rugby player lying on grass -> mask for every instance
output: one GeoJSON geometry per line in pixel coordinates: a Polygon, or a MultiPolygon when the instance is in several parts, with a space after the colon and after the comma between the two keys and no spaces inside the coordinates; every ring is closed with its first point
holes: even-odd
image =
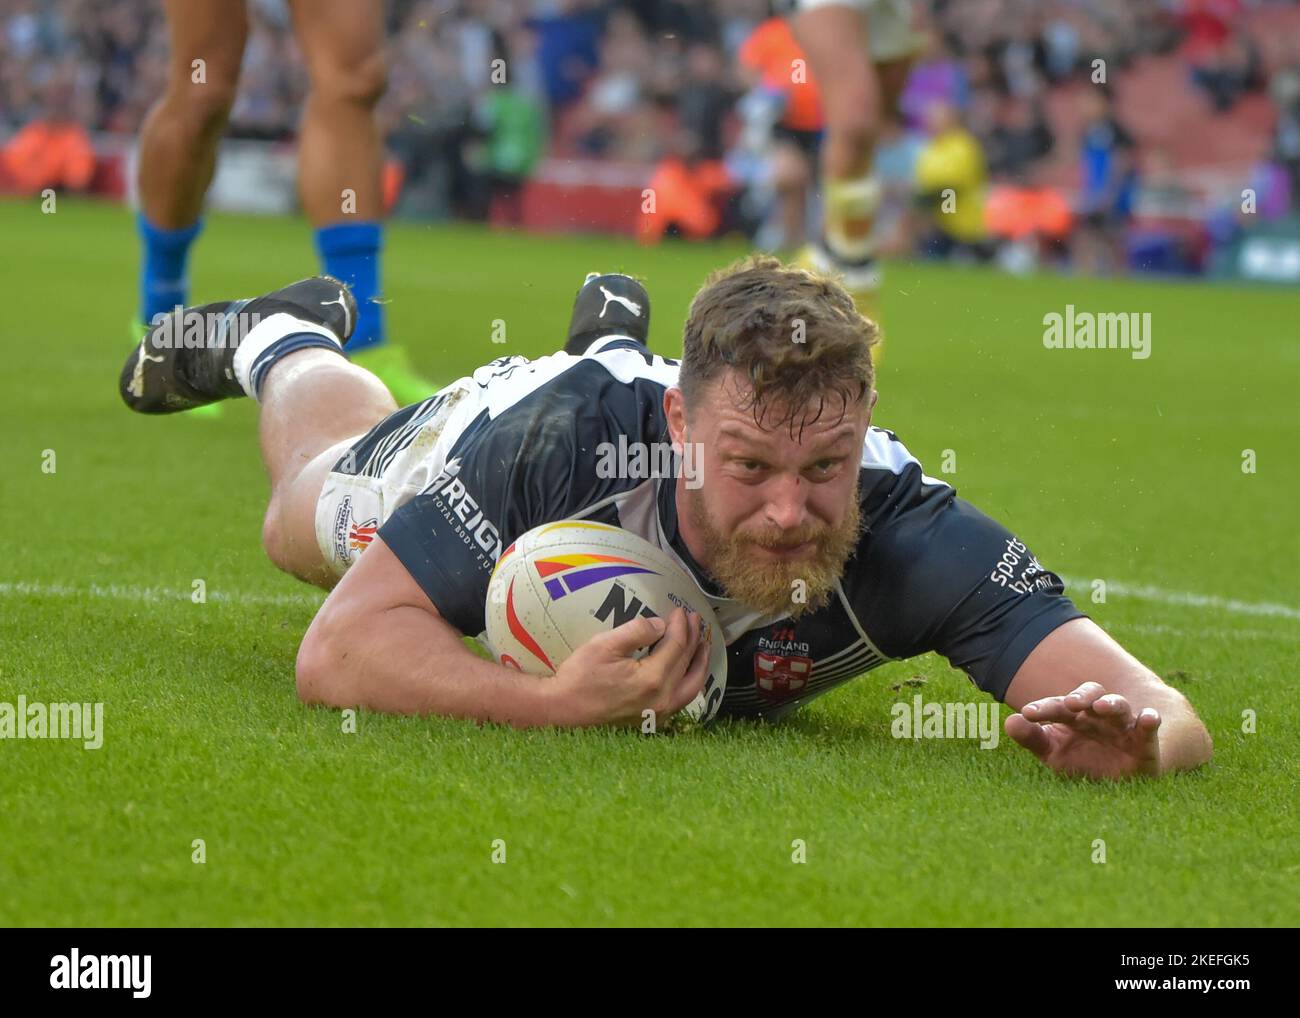
{"type": "Polygon", "coordinates": [[[297,688],[304,702],[530,725],[576,726],[637,723],[646,708],[667,716],[691,701],[704,685],[707,659],[695,615],[631,621],[580,646],[551,679],[540,680],[480,658],[461,639],[482,633],[488,578],[502,549],[530,527],[582,517],[628,528],[672,555],[706,592],[725,634],[730,664],[721,714],[777,717],[885,661],[937,650],[981,689],[1015,708],[1005,732],[1055,771],[1095,777],[1156,774],[1195,767],[1211,758],[1211,738],[1185,698],[1122,648],[1064,597],[1062,584],[1011,533],[928,476],[892,433],[869,425],[876,398],[871,351],[877,332],[838,283],[758,255],[710,277],[692,302],[680,365],[647,350],[648,296],[628,277],[596,277],[580,289],[566,351],[537,359],[503,357],[401,411],[379,380],[340,354],[356,317],[352,296],[334,279],[316,276],[257,299],[192,309],[207,315],[208,345],[165,343],[184,323],[160,324],[125,363],[120,382],[123,398],[136,411],[161,414],[244,394],[260,402],[260,443],[272,485],[262,544],[277,567],[331,591],[305,635],[297,658],[297,688]],[[601,477],[599,446],[699,443],[700,477],[601,477]],[[657,643],[641,660],[633,651],[657,643]]]}

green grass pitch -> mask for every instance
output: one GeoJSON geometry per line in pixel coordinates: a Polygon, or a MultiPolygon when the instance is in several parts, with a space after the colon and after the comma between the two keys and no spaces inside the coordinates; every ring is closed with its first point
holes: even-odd
{"type": "MultiPolygon", "coordinates": [[[[132,417],[114,391],[135,300],[136,239],[126,210],[65,201],[49,216],[34,202],[0,204],[5,299],[0,317],[0,481],[8,529],[0,570],[0,700],[103,702],[104,747],[54,741],[0,741],[0,923],[7,925],[545,924],[1294,925],[1300,922],[1300,590],[1296,506],[1300,493],[1300,297],[1287,291],[1045,276],[1019,279],[974,269],[893,264],[884,296],[888,332],[875,423],[894,429],[934,475],[947,456],[960,493],[1014,528],[1099,622],[1191,698],[1215,737],[1215,761],[1192,775],[1111,785],[1060,780],[1005,738],[990,752],[971,742],[891,739],[889,709],[921,676],[927,700],[971,699],[969,682],[936,656],[891,664],[819,700],[780,726],[736,724],[651,738],[628,732],[524,732],[443,720],[360,715],[356,734],[343,733],[340,713],[300,706],[291,679],[297,644],[321,596],[273,570],[258,547],[266,484],[255,450],[255,408],[232,404],[221,421],[132,417]],[[1078,310],[1151,312],[1153,355],[1044,349],[1042,316],[1072,303],[1078,310]],[[1107,581],[1106,602],[1092,603],[1093,579],[1107,581]],[[195,579],[206,583],[206,604],[190,600],[195,579]],[[206,862],[192,862],[194,839],[204,839],[206,862]],[[1243,472],[1243,450],[1255,451],[1256,472],[1243,472]]],[[[510,236],[468,227],[392,226],[385,269],[391,332],[430,376],[447,381],[502,353],[544,354],[560,346],[573,293],[587,269],[632,271],[646,278],[654,300],[653,345],[675,355],[689,299],[707,271],[743,253],[738,245],[638,247],[610,239],[510,236]],[[506,344],[490,343],[493,319],[506,322],[506,344]]],[[[316,270],[305,222],[212,216],[194,257],[195,300],[252,295],[316,270]]]]}

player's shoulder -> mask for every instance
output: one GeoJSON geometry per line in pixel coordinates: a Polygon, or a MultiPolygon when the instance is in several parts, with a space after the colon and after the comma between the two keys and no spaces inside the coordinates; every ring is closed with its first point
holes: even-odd
{"type": "Polygon", "coordinates": [[[867,430],[863,443],[860,463],[861,469],[884,470],[897,474],[909,463],[915,463],[919,465],[919,461],[908,449],[894,431],[873,425],[867,430]]]}
{"type": "Polygon", "coordinates": [[[634,401],[638,390],[662,390],[677,383],[678,362],[652,353],[642,344],[628,337],[610,336],[599,341],[581,356],[560,352],[532,359],[518,355],[499,358],[477,369],[464,382],[479,391],[482,403],[494,420],[521,406],[528,410],[540,404],[550,407],[567,402],[634,401]]]}
{"type": "Polygon", "coordinates": [[[865,434],[859,465],[859,495],[864,521],[870,530],[878,530],[886,523],[927,504],[949,499],[954,493],[952,486],[927,474],[920,461],[891,430],[873,426],[865,434]]]}
{"type": "Polygon", "coordinates": [[[857,549],[842,578],[842,585],[856,615],[878,645],[891,656],[909,656],[937,633],[950,612],[984,581],[1013,538],[1004,527],[961,498],[952,485],[926,474],[919,461],[890,430],[872,428],[864,444],[860,482],[863,530],[857,549]]]}
{"type": "Polygon", "coordinates": [[[676,385],[680,368],[680,361],[651,352],[643,343],[626,336],[609,336],[596,341],[589,350],[577,359],[581,362],[594,364],[606,372],[618,383],[630,385],[642,382],[665,388],[676,385]]]}
{"type": "Polygon", "coordinates": [[[624,337],[606,337],[581,356],[559,353],[531,360],[523,357],[501,358],[479,369],[466,382],[476,391],[473,414],[451,451],[484,474],[487,483],[526,488],[543,487],[548,494],[539,501],[564,516],[592,501],[611,496],[622,482],[609,474],[609,449],[653,448],[666,443],[667,424],[663,409],[663,390],[676,383],[677,363],[651,353],[644,345],[624,337]]]}

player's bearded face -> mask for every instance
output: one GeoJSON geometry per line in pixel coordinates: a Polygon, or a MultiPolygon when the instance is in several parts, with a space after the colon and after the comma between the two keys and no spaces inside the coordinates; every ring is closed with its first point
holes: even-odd
{"type": "Polygon", "coordinates": [[[690,491],[687,497],[692,522],[703,546],[709,571],[731,597],[766,614],[783,614],[795,618],[824,606],[857,544],[860,528],[860,512],[856,480],[847,510],[839,524],[807,523],[791,530],[739,528],[728,534],[717,524],[709,512],[703,490],[690,491]],[[786,558],[776,554],[798,548],[811,542],[815,550],[799,558],[786,558]]]}

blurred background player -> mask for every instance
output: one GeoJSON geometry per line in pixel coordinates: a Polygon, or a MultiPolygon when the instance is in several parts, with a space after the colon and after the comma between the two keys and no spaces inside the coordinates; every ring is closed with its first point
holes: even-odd
{"type": "Polygon", "coordinates": [[[817,156],[823,130],[822,105],[817,83],[811,75],[794,73],[796,66],[807,63],[786,18],[775,16],[763,20],[749,33],[737,51],[737,74],[747,90],[737,107],[743,125],[739,149],[753,163],[753,171],[742,175],[750,181],[761,224],[753,237],[757,247],[770,250],[801,247],[806,237],[809,191],[816,174],[817,156]]]}
{"type": "MultiPolygon", "coordinates": [[[[811,241],[820,249],[852,247],[856,224],[832,201],[824,236],[817,178],[822,119],[816,91],[831,88],[825,171],[869,146],[838,145],[854,118],[872,150],[860,240],[869,263],[922,256],[964,260],[991,242],[999,266],[1020,273],[1044,264],[1070,271],[1300,280],[1291,246],[1300,229],[1300,0],[1240,5],[1171,4],[1145,0],[912,0],[921,43],[896,106],[892,79],[904,62],[875,56],[903,20],[892,2],[819,4],[791,14],[807,27],[847,18],[861,45],[846,48],[834,24],[821,35],[870,81],[871,104],[852,101],[854,75],[841,68],[817,79],[817,40],[805,50],[771,18],[793,0],[386,0],[385,67],[390,82],[377,111],[387,146],[383,208],[408,224],[467,220],[534,233],[603,233],[652,241],[676,232],[684,242],[705,242],[741,230],[758,248],[796,251],[811,241]],[[976,215],[982,186],[972,139],[981,147],[987,182],[982,242],[976,215]],[[936,102],[948,106],[949,129],[938,133],[930,112],[936,102]],[[646,215],[643,193],[652,180],[660,207],[646,215]],[[956,220],[940,204],[948,187],[957,195],[956,220]],[[498,55],[510,68],[504,82],[491,75],[498,55]]],[[[223,59],[209,41],[199,87],[192,62],[171,54],[161,0],[11,0],[0,7],[0,191],[38,196],[45,187],[119,201],[127,197],[131,143],[161,96],[174,124],[145,146],[164,149],[144,170],[145,213],[157,229],[155,281],[180,278],[185,228],[197,224],[200,185],[191,186],[188,212],[168,219],[157,205],[179,156],[212,149],[182,136],[177,109],[228,91],[238,54],[223,59]]],[[[288,0],[244,0],[231,17],[247,16],[246,62],[221,143],[238,142],[202,207],[209,218],[231,211],[290,217],[297,211],[289,144],[316,125],[306,93],[326,91],[319,59],[309,71],[288,0]]],[[[186,172],[183,158],[172,175],[202,183],[211,167],[186,172]]],[[[359,188],[357,210],[344,224],[372,215],[359,188]]],[[[201,13],[189,4],[179,14],[189,23],[201,13]]]]}
{"type": "Polygon", "coordinates": [[[821,91],[825,126],[821,155],[823,234],[806,247],[803,260],[820,271],[838,273],[862,311],[873,319],[879,282],[874,225],[881,198],[881,184],[872,171],[873,152],[885,119],[892,116],[906,83],[910,62],[924,40],[913,30],[912,0],[798,0],[792,28],[821,91]]]}
{"type": "Polygon", "coordinates": [[[978,139],[961,123],[956,109],[944,101],[935,101],[926,106],[925,117],[928,139],[918,153],[915,168],[916,196],[926,224],[921,236],[921,252],[928,257],[962,260],[988,261],[993,253],[985,225],[985,195],[987,180],[985,158],[978,139]]]}
{"type": "MultiPolygon", "coordinates": [[[[301,205],[314,230],[314,241],[323,272],[347,282],[356,298],[359,318],[347,353],[385,381],[400,405],[423,398],[435,387],[414,374],[402,349],[384,346],[383,307],[377,302],[382,244],[381,140],[373,112],[385,89],[385,4],[380,0],[289,0],[288,5],[310,84],[302,111],[298,142],[298,185],[301,205]]],[[[167,87],[142,124],[138,153],[139,231],[144,249],[140,277],[140,320],[148,324],[156,315],[189,303],[187,265],[190,248],[201,231],[203,200],[213,178],[218,149],[235,97],[249,28],[247,7],[242,0],[164,0],[169,43],[167,87]]]]}
{"type": "Polygon", "coordinates": [[[1080,100],[1083,116],[1083,132],[1080,140],[1081,180],[1079,207],[1081,218],[1078,260],[1087,271],[1099,274],[1112,272],[1123,263],[1123,235],[1133,215],[1137,188],[1137,166],[1134,157],[1135,141],[1116,117],[1112,92],[1101,87],[1081,92],[1080,100]]]}

